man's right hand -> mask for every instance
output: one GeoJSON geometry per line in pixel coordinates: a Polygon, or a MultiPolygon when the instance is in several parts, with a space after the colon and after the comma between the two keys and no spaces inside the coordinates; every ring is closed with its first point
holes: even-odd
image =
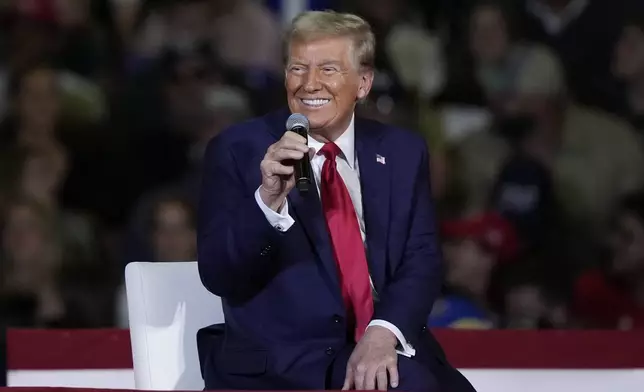
{"type": "Polygon", "coordinates": [[[260,165],[260,169],[262,174],[262,183],[259,190],[262,201],[272,210],[278,212],[283,205],[289,192],[295,186],[294,167],[291,162],[302,159],[309,150],[306,138],[294,132],[287,131],[280,140],[269,147],[260,165]]]}

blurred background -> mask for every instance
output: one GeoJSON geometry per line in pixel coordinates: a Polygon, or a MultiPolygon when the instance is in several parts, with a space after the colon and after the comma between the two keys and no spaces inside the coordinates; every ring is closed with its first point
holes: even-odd
{"type": "Polygon", "coordinates": [[[127,262],[196,260],[195,217],[205,143],[228,125],[283,106],[282,34],[293,14],[304,7],[356,12],[370,21],[377,35],[377,71],[372,95],[359,108],[359,114],[412,129],[424,135],[431,150],[431,179],[438,212],[446,275],[443,292],[427,322],[429,326],[459,328],[590,328],[625,329],[644,328],[644,19],[644,3],[633,0],[509,0],[503,1],[441,0],[266,1],[245,0],[0,0],[0,327],[77,328],[128,327],[122,273],[127,262]]]}

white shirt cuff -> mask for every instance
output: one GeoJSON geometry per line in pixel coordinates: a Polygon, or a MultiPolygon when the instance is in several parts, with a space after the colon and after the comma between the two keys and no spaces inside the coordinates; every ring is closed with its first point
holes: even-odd
{"type": "Polygon", "coordinates": [[[270,224],[277,230],[281,232],[286,232],[294,223],[294,219],[289,215],[288,210],[288,201],[286,200],[283,206],[278,213],[267,207],[261,198],[260,193],[258,188],[255,193],[255,199],[263,213],[270,224]]]}
{"type": "Polygon", "coordinates": [[[376,319],[378,320],[373,320],[369,323],[367,328],[373,326],[378,326],[383,327],[391,331],[395,335],[399,342],[402,350],[396,350],[397,354],[409,357],[413,357],[416,353],[415,349],[409,344],[405,338],[400,330],[394,325],[388,321],[382,320],[376,319]]]}

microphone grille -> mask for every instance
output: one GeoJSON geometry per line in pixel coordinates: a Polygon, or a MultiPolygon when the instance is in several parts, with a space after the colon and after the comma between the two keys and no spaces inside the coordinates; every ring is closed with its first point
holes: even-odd
{"type": "Polygon", "coordinates": [[[286,129],[289,131],[293,130],[296,127],[302,127],[306,129],[307,132],[309,129],[309,122],[306,116],[303,115],[298,113],[293,113],[295,114],[290,115],[286,123],[286,129]]]}

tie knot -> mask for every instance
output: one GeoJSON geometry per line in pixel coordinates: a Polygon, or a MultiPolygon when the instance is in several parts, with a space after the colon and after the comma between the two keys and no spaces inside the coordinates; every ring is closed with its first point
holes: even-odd
{"type": "Polygon", "coordinates": [[[327,160],[334,161],[337,156],[341,154],[341,150],[340,149],[335,143],[331,142],[325,144],[324,145],[320,150],[320,152],[327,160]]]}

